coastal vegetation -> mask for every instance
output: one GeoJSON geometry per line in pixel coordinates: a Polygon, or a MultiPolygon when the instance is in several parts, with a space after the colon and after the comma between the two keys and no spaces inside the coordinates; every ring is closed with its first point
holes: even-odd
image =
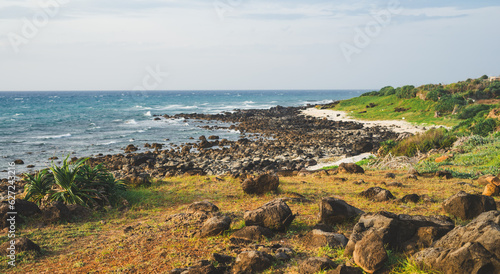
{"type": "MultiPolygon", "coordinates": [[[[412,123],[429,125],[429,130],[418,134],[397,134],[349,122],[303,117],[297,108],[276,107],[269,110],[247,110],[212,116],[199,114],[185,115],[183,119],[216,120],[240,123],[230,127],[250,134],[237,141],[219,140],[219,136],[199,137],[199,143],[163,150],[161,144],[154,144],[154,151],[139,153],[133,145],[125,148],[125,154],[100,156],[95,158],[66,159],[48,169],[24,176],[24,192],[18,196],[37,205],[33,215],[20,214],[25,222],[18,224],[19,236],[28,238],[39,245],[40,251],[21,251],[16,254],[18,266],[9,269],[7,256],[0,257],[0,270],[25,273],[35,270],[39,273],[56,271],[85,273],[102,272],[181,273],[191,266],[199,273],[237,272],[236,258],[248,251],[266,255],[268,264],[260,273],[329,273],[323,268],[305,272],[303,263],[315,258],[356,273],[372,273],[358,253],[366,249],[373,260],[370,243],[379,243],[380,264],[375,267],[387,273],[440,273],[426,264],[416,261],[415,254],[434,248],[434,243],[455,229],[465,229],[476,222],[474,218],[500,204],[498,197],[500,168],[499,95],[498,83],[483,77],[448,85],[405,86],[398,88],[389,87],[325,107],[349,112],[353,117],[361,119],[403,119],[412,123]],[[270,204],[270,200],[285,205],[292,217],[284,228],[273,231],[272,235],[241,242],[235,235],[255,225],[249,221],[248,216],[270,204]],[[334,165],[315,171],[304,169],[316,165],[319,157],[326,157],[340,151],[356,154],[370,152],[377,155],[353,164],[334,165]],[[468,194],[467,199],[481,199],[478,207],[467,208],[467,203],[449,206],[454,209],[463,207],[465,211],[481,210],[471,218],[446,209],[451,197],[468,194]],[[340,201],[342,211],[358,212],[352,216],[330,224],[325,217],[325,200],[340,201]],[[312,239],[316,234],[322,237],[337,237],[345,240],[344,244],[321,243],[318,247],[312,239]],[[364,243],[360,240],[368,237],[374,231],[385,235],[364,243]],[[212,234],[203,234],[206,226],[215,223],[218,230],[212,234]],[[273,187],[260,192],[255,189],[259,182],[273,187]],[[223,272],[201,272],[202,267],[223,272]],[[487,194],[488,185],[496,191],[487,194]],[[433,125],[444,125],[440,128],[430,128],[433,125]],[[381,227],[367,228],[375,223],[381,227]],[[389,239],[398,239],[396,244],[389,239]]],[[[479,264],[494,257],[485,244],[479,260],[455,265],[464,266],[479,264]]],[[[9,241],[8,234],[0,234],[0,242],[9,241]]],[[[460,250],[449,247],[449,255],[465,249],[466,244],[460,250]]],[[[484,221],[482,229],[492,226],[493,221],[484,221]]],[[[445,260],[444,267],[454,267],[445,260]]]]}
{"type": "Polygon", "coordinates": [[[77,204],[89,207],[96,206],[101,206],[115,202],[126,189],[125,184],[121,181],[116,180],[112,174],[108,172],[104,165],[100,164],[93,167],[85,164],[88,159],[84,158],[73,163],[69,161],[67,156],[60,167],[53,163],[49,170],[45,169],[34,174],[26,174],[25,199],[34,202],[40,206],[52,202],[62,202],[66,204],[77,204]]]}

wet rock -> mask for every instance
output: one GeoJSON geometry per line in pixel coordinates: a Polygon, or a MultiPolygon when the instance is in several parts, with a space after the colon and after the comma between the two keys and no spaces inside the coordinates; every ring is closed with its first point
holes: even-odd
{"type": "Polygon", "coordinates": [[[267,269],[271,266],[273,261],[273,257],[266,253],[258,251],[244,251],[239,254],[236,259],[235,263],[233,267],[233,274],[248,273],[255,273],[263,271],[267,269]]]}
{"type": "Polygon", "coordinates": [[[24,161],[20,159],[16,159],[15,161],[14,159],[14,163],[17,165],[23,165],[24,163],[24,161]]]}
{"type": "Polygon", "coordinates": [[[197,234],[201,237],[209,237],[216,236],[222,233],[230,228],[231,220],[232,219],[227,216],[216,216],[209,219],[205,222],[201,228],[199,233],[197,234]]]}
{"type": "Polygon", "coordinates": [[[443,202],[442,206],[447,213],[452,215],[463,220],[467,220],[475,218],[483,212],[486,212],[492,210],[496,210],[496,205],[495,200],[491,197],[480,195],[469,194],[465,192],[460,191],[443,202]]]}
{"type": "Polygon", "coordinates": [[[299,273],[302,274],[311,274],[326,270],[335,269],[338,265],[328,258],[326,257],[312,257],[303,261],[299,266],[299,273]]]}
{"type": "Polygon", "coordinates": [[[389,190],[383,189],[379,187],[372,187],[360,193],[360,196],[377,201],[381,202],[384,201],[388,201],[395,198],[389,190]]]}
{"type": "Polygon", "coordinates": [[[329,246],[333,248],[338,247],[345,247],[348,241],[348,239],[342,234],[333,233],[329,232],[321,231],[323,230],[314,229],[306,235],[304,244],[314,247],[320,247],[329,246]]]}
{"type": "Polygon", "coordinates": [[[364,169],[358,165],[354,163],[343,163],[339,165],[338,170],[339,173],[344,173],[355,174],[364,173],[364,169]]]}
{"type": "Polygon", "coordinates": [[[346,203],[345,201],[331,197],[327,197],[322,199],[320,205],[320,218],[321,222],[327,225],[333,225],[344,222],[344,221],[355,217],[364,213],[363,211],[346,203]]]}
{"type": "Polygon", "coordinates": [[[35,243],[25,237],[20,237],[22,238],[10,239],[8,240],[1,245],[0,246],[0,255],[4,256],[8,255],[12,255],[11,254],[10,250],[15,250],[15,254],[19,254],[17,253],[24,252],[33,251],[38,253],[42,251],[41,250],[39,246],[35,243]],[[11,248],[14,246],[14,249],[11,248]]]}
{"type": "Polygon", "coordinates": [[[387,252],[384,247],[384,243],[381,237],[378,236],[374,231],[370,231],[359,241],[355,245],[353,253],[353,258],[357,265],[361,267],[365,271],[368,273],[373,273],[383,267],[388,258],[387,252]]]}
{"type": "Polygon", "coordinates": [[[255,210],[245,212],[244,215],[245,224],[248,226],[256,225],[268,228],[272,230],[281,231],[286,231],[287,228],[291,223],[295,217],[290,209],[286,203],[280,199],[276,199],[270,202],[269,202],[255,210]]]}
{"type": "Polygon", "coordinates": [[[231,243],[236,244],[237,244],[262,241],[263,240],[274,237],[274,233],[269,229],[264,227],[258,226],[247,226],[237,231],[231,236],[230,241],[231,243]]]}
{"type": "Polygon", "coordinates": [[[273,191],[277,191],[279,186],[279,178],[277,175],[265,174],[259,176],[256,178],[249,178],[243,181],[241,185],[244,192],[248,194],[262,194],[273,191]]]}

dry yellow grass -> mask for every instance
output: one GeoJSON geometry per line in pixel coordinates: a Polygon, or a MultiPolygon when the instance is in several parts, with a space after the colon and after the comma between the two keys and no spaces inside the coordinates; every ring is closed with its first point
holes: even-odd
{"type": "MultiPolygon", "coordinates": [[[[132,204],[128,210],[121,212],[113,209],[108,212],[95,215],[91,219],[73,223],[45,226],[38,226],[38,220],[31,220],[26,227],[22,228],[22,234],[40,245],[44,251],[42,255],[35,257],[25,256],[15,269],[1,269],[5,272],[41,273],[164,273],[178,267],[183,267],[202,259],[210,259],[213,252],[235,256],[229,242],[230,231],[224,235],[208,238],[195,238],[188,236],[185,229],[174,229],[172,225],[164,221],[167,216],[184,211],[191,202],[209,200],[218,206],[223,213],[230,213],[236,216],[232,224],[231,230],[240,229],[244,224],[242,218],[244,211],[254,209],[275,198],[289,197],[296,193],[304,195],[311,203],[287,203],[297,216],[287,233],[277,235],[272,241],[261,243],[265,245],[276,243],[292,247],[298,254],[295,259],[286,264],[274,266],[268,273],[294,273],[301,258],[317,255],[321,250],[304,246],[301,236],[319,221],[319,201],[324,197],[337,197],[367,212],[371,212],[383,210],[401,214],[422,215],[445,214],[440,205],[443,200],[461,190],[471,193],[480,193],[482,188],[459,184],[463,179],[447,179],[421,177],[417,180],[407,179],[405,171],[390,171],[397,175],[395,179],[384,178],[387,171],[368,171],[364,174],[354,175],[346,174],[332,176],[315,174],[302,177],[280,177],[280,193],[260,196],[245,195],[240,188],[238,180],[229,178],[220,181],[212,177],[182,177],[170,178],[157,182],[149,189],[133,190],[128,194],[132,204]],[[404,204],[395,202],[373,202],[357,195],[361,191],[374,186],[378,186],[388,189],[398,198],[411,193],[428,195],[436,201],[404,204]],[[403,183],[404,187],[385,187],[382,182],[390,183],[395,181],[403,183]],[[352,182],[363,179],[367,184],[356,185],[352,182]],[[125,233],[123,229],[129,226],[134,227],[131,232],[125,233]]],[[[353,226],[352,222],[341,225],[336,229],[348,237],[353,226]]],[[[464,181],[475,184],[469,180],[464,181]]]]}

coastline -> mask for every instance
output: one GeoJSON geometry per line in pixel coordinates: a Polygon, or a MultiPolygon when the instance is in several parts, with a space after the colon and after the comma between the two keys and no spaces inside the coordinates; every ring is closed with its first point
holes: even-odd
{"type": "Polygon", "coordinates": [[[414,125],[406,121],[398,120],[362,120],[350,118],[346,112],[342,111],[320,109],[314,108],[308,108],[301,111],[302,115],[310,116],[321,119],[325,118],[329,120],[335,121],[352,122],[359,123],[368,128],[375,127],[385,127],[394,132],[399,133],[408,133],[415,134],[424,132],[430,128],[434,128],[445,127],[443,126],[426,126],[428,127],[414,125]]]}

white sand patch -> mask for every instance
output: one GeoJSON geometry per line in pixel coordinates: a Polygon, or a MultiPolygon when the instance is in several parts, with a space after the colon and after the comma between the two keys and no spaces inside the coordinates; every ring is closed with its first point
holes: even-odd
{"type": "Polygon", "coordinates": [[[302,114],[319,118],[326,118],[330,120],[339,121],[347,121],[360,123],[367,127],[372,127],[379,126],[388,128],[388,129],[397,133],[410,133],[414,134],[424,132],[430,128],[441,127],[445,126],[430,126],[428,127],[412,125],[412,124],[406,121],[402,120],[377,120],[373,121],[365,120],[359,120],[348,117],[347,113],[342,111],[328,110],[322,110],[315,108],[307,108],[309,109],[302,110],[302,114]]]}
{"type": "Polygon", "coordinates": [[[365,153],[351,157],[347,157],[333,162],[323,163],[313,166],[307,167],[307,170],[312,171],[318,170],[325,167],[332,166],[337,166],[343,163],[355,163],[368,158],[371,156],[375,157],[376,156],[370,153],[365,153]]]}

